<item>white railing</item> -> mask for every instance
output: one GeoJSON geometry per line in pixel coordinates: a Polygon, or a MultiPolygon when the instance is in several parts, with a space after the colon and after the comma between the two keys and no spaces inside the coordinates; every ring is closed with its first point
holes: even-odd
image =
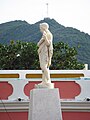
{"type": "MultiPolygon", "coordinates": [[[[10,95],[8,99],[10,100],[14,100],[20,97],[20,98],[25,99],[27,100],[28,98],[29,97],[25,95],[24,90],[25,85],[29,83],[31,81],[39,81],[42,79],[40,78],[29,78],[31,79],[27,78],[29,79],[26,78],[26,74],[42,74],[42,71],[40,70],[0,70],[0,74],[19,74],[19,78],[0,78],[0,82],[5,81],[7,81],[13,88],[13,92],[11,96],[10,95]]],[[[80,100],[82,100],[88,97],[90,98],[90,70],[50,70],[50,74],[83,74],[84,76],[85,77],[81,77],[77,79],[74,78],[70,79],[69,77],[69,81],[72,80],[70,81],[75,81],[78,85],[79,83],[79,85],[81,89],[81,93],[77,96],[76,97],[75,99],[80,100]]],[[[66,78],[51,78],[52,81],[68,81],[68,79],[66,78]]]]}
{"type": "MultiPolygon", "coordinates": [[[[19,78],[21,79],[25,79],[26,78],[26,74],[42,74],[42,71],[40,70],[0,70],[0,74],[19,74],[19,78]]],[[[50,70],[50,74],[76,74],[81,73],[79,74],[84,74],[84,77],[90,77],[90,70],[50,70]]]]}

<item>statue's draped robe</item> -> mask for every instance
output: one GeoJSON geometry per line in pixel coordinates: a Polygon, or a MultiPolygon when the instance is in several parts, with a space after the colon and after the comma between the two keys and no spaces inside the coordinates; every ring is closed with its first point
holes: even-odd
{"type": "Polygon", "coordinates": [[[40,67],[41,67],[41,70],[43,66],[47,65],[48,68],[51,65],[51,59],[53,54],[53,45],[52,44],[53,37],[52,34],[49,32],[46,33],[46,38],[43,35],[39,42],[38,42],[38,44],[37,43],[38,47],[40,48],[38,49],[38,54],[39,54],[40,67]],[[47,39],[46,38],[47,38],[47,39]]]}

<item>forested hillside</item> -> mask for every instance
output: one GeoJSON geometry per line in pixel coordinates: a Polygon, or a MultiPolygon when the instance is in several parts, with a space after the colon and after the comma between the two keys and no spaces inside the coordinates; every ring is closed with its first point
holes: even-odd
{"type": "Polygon", "coordinates": [[[50,29],[53,34],[54,38],[53,40],[55,44],[55,42],[57,42],[61,41],[65,43],[68,43],[70,47],[71,46],[75,46],[77,48],[78,52],[78,57],[77,55],[78,60],[84,63],[85,63],[89,64],[89,68],[90,66],[90,47],[89,49],[90,45],[90,35],[86,34],[88,33],[81,32],[78,30],[74,28],[70,27],[66,27],[60,24],[56,21],[54,19],[46,18],[45,19],[38,22],[34,24],[30,24],[25,21],[13,21],[1,24],[0,25],[0,43],[3,44],[9,44],[11,40],[18,41],[16,40],[25,41],[29,41],[38,42],[41,36],[41,34],[39,28],[39,24],[42,22],[46,22],[50,25],[50,29]]]}

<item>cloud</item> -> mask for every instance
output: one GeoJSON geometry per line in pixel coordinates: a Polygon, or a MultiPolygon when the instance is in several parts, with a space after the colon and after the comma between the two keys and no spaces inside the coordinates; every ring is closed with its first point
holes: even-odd
{"type": "Polygon", "coordinates": [[[45,17],[47,17],[47,8],[46,3],[48,3],[48,16],[51,18],[53,18],[58,22],[63,25],[67,26],[74,27],[82,31],[87,32],[90,34],[90,15],[90,9],[89,4],[90,6],[90,0],[0,0],[0,23],[1,23],[14,20],[25,20],[30,23],[34,23],[44,18],[45,17]]]}

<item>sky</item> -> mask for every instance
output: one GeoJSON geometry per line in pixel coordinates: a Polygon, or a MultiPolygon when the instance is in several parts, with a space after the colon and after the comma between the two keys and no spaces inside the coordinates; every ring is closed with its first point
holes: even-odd
{"type": "Polygon", "coordinates": [[[90,36],[90,0],[0,0],[0,24],[3,23],[10,21],[19,20],[24,20],[31,24],[33,24],[39,21],[44,19],[44,18],[48,17],[55,20],[62,25],[64,25],[66,27],[72,27],[77,29],[81,31],[82,32],[88,33],[90,36]],[[48,6],[47,4],[48,2],[48,6]]]}

